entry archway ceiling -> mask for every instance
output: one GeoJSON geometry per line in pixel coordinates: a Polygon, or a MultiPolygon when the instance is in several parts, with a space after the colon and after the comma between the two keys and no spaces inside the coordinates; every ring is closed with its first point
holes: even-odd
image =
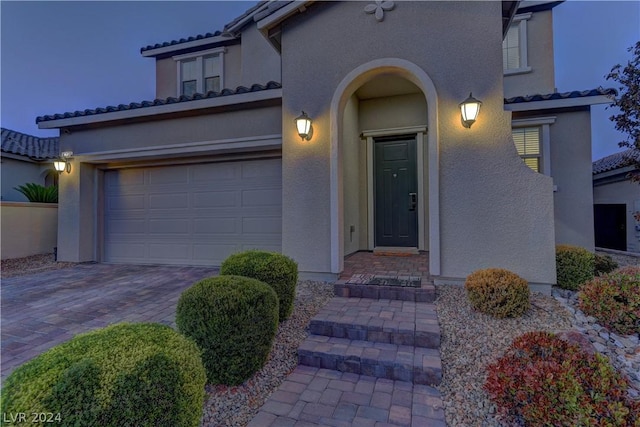
{"type": "Polygon", "coordinates": [[[385,75],[379,76],[361,86],[355,93],[357,97],[361,100],[417,93],[421,93],[420,89],[412,83],[404,78],[392,75],[385,75]]]}

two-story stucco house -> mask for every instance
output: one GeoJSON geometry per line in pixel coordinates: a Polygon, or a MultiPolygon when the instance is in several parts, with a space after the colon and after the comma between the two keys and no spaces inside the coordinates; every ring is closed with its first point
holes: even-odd
{"type": "Polygon", "coordinates": [[[459,282],[476,269],[499,266],[514,271],[535,286],[555,283],[555,242],[570,243],[593,249],[590,131],[590,105],[607,101],[605,90],[554,93],[552,10],[559,2],[470,2],[404,1],[366,2],[268,1],[259,3],[218,32],[141,48],[141,54],[156,62],[157,100],[39,117],[39,128],[60,128],[61,150],[74,152],[71,171],[60,178],[58,257],[67,261],[217,265],[232,252],[253,247],[281,251],[297,260],[302,276],[333,279],[342,271],[344,256],[360,250],[429,251],[429,271],[437,282],[459,282]],[[473,126],[462,124],[460,105],[470,94],[483,103],[473,126]],[[293,121],[304,111],[312,121],[312,134],[302,139],[293,121]]]}

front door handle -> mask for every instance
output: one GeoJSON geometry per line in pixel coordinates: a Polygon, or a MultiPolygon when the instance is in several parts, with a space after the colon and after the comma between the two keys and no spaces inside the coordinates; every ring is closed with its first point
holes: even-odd
{"type": "Polygon", "coordinates": [[[409,211],[414,211],[416,210],[417,200],[417,193],[409,193],[409,211]]]}

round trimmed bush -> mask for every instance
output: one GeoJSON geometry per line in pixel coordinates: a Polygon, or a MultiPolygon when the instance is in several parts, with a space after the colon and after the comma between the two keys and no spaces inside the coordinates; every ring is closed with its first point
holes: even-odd
{"type": "Polygon", "coordinates": [[[223,263],[220,270],[220,275],[235,275],[248,277],[256,279],[268,284],[274,289],[278,297],[279,303],[279,321],[281,322],[287,319],[292,313],[295,296],[295,292],[298,276],[298,268],[297,263],[290,258],[278,253],[256,250],[250,250],[230,255],[223,263]]]}
{"type": "Polygon", "coordinates": [[[508,416],[514,421],[513,425],[542,426],[638,426],[640,422],[640,402],[627,399],[627,383],[609,363],[607,359],[599,354],[591,355],[552,334],[544,332],[531,332],[518,337],[498,361],[488,366],[488,374],[484,388],[497,406],[498,412],[508,416]]]}
{"type": "Polygon", "coordinates": [[[596,318],[598,322],[617,333],[624,335],[640,334],[640,267],[630,266],[618,269],[610,273],[601,275],[584,284],[579,295],[579,305],[582,311],[596,318]]]}
{"type": "Polygon", "coordinates": [[[241,384],[264,365],[268,357],[278,326],[278,301],[275,291],[265,283],[255,279],[238,276],[220,276],[201,280],[183,292],[177,304],[176,321],[179,331],[196,342],[203,352],[202,358],[209,383],[233,385],[241,384]]]}
{"type": "MultiPolygon", "coordinates": [[[[198,426],[202,415],[206,374],[200,358],[200,351],[194,343],[167,326],[148,323],[133,324],[121,323],[78,336],[53,348],[19,367],[3,383],[1,412],[6,413],[59,413],[62,425],[95,426],[198,426]]],[[[32,420],[27,416],[27,424],[32,420]]]]}
{"type": "Polygon", "coordinates": [[[566,245],[556,245],[556,261],[557,285],[563,289],[574,290],[578,290],[582,284],[590,280],[594,277],[595,263],[594,258],[594,254],[581,247],[566,245]]]}
{"type": "Polygon", "coordinates": [[[523,279],[514,273],[504,269],[494,268],[479,270],[468,276],[465,282],[465,288],[471,304],[476,310],[498,318],[513,317],[518,317],[525,313],[529,307],[529,299],[530,293],[527,281],[523,279]]]}

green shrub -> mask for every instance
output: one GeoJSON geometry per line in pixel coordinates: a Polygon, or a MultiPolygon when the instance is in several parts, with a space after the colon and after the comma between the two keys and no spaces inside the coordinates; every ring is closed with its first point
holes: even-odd
{"type": "Polygon", "coordinates": [[[557,285],[563,289],[576,290],[585,282],[592,279],[594,276],[595,263],[594,262],[594,254],[581,247],[566,245],[556,245],[556,261],[557,285]]]}
{"type": "Polygon", "coordinates": [[[240,384],[263,366],[267,359],[278,327],[278,301],[275,291],[266,284],[255,279],[238,276],[221,276],[202,280],[183,292],[178,302],[176,316],[176,321],[179,331],[193,339],[203,351],[203,361],[209,383],[235,385],[240,384]]]}
{"type": "MultiPolygon", "coordinates": [[[[78,336],[53,348],[19,367],[6,379],[2,392],[2,413],[46,413],[59,414],[62,425],[93,426],[198,426],[202,414],[206,374],[200,358],[200,352],[194,343],[167,326],[156,324],[130,324],[122,323],[78,336]]],[[[32,420],[27,416],[26,425],[32,420]]]]}
{"type": "Polygon", "coordinates": [[[594,317],[602,324],[611,330],[623,335],[640,334],[640,267],[629,266],[621,268],[612,272],[595,278],[583,286],[579,295],[579,305],[582,311],[594,317]]]}
{"type": "Polygon", "coordinates": [[[615,370],[604,357],[598,354],[590,355],[552,334],[543,332],[530,332],[517,338],[498,361],[488,366],[488,376],[484,388],[497,406],[499,412],[516,420],[518,425],[545,426],[638,426],[640,422],[640,402],[634,402],[626,398],[627,382],[615,370]]]}
{"type": "Polygon", "coordinates": [[[250,250],[229,256],[222,264],[220,272],[221,275],[236,275],[248,277],[256,279],[268,284],[274,289],[278,297],[279,303],[279,321],[281,322],[287,319],[292,313],[295,296],[295,292],[298,276],[298,269],[297,264],[290,258],[278,253],[255,250],[250,250]]]}
{"type": "Polygon", "coordinates": [[[58,186],[50,186],[46,187],[35,183],[26,183],[26,184],[13,188],[23,194],[30,202],[49,203],[58,203],[58,186]]]}
{"type": "Polygon", "coordinates": [[[613,271],[619,267],[618,263],[613,260],[610,255],[603,255],[595,253],[594,256],[594,274],[597,276],[602,274],[609,273],[613,271]]]}
{"type": "Polygon", "coordinates": [[[478,311],[500,318],[521,316],[528,310],[530,293],[527,281],[521,278],[517,275],[507,270],[495,268],[479,270],[468,276],[465,282],[465,288],[471,304],[478,311]]]}

